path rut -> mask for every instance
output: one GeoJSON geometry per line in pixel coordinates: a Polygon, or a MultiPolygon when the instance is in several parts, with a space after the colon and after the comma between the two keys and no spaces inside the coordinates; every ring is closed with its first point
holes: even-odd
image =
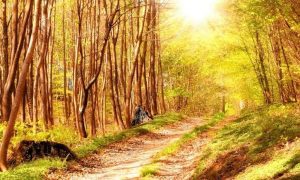
{"type": "Polygon", "coordinates": [[[236,117],[230,117],[223,120],[213,127],[206,131],[202,133],[195,139],[183,145],[178,152],[166,158],[159,161],[160,167],[157,174],[151,178],[154,179],[165,180],[183,180],[192,179],[194,172],[197,167],[201,156],[203,152],[205,154],[204,149],[208,143],[214,138],[218,130],[222,129],[225,126],[230,122],[236,119],[236,117]]]}

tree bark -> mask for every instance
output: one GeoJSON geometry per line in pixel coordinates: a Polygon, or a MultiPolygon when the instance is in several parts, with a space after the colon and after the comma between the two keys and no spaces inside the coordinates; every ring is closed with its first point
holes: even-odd
{"type": "Polygon", "coordinates": [[[22,64],[22,68],[20,73],[19,78],[18,84],[16,90],[15,100],[13,104],[11,113],[10,114],[8,124],[3,136],[2,145],[0,151],[0,167],[2,171],[7,171],[7,152],[9,144],[10,141],[13,134],[14,128],[14,127],[19,109],[24,93],[26,78],[29,67],[33,58],[36,42],[38,34],[38,30],[39,26],[40,18],[41,0],[35,0],[35,6],[33,24],[33,30],[28,49],[27,50],[24,63],[22,64]]]}

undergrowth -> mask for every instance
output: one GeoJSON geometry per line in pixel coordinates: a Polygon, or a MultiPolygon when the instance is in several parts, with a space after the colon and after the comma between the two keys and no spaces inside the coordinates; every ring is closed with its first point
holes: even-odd
{"type": "MultiPolygon", "coordinates": [[[[182,115],[175,113],[170,113],[155,117],[153,121],[131,129],[105,136],[97,138],[92,139],[88,139],[80,141],[76,134],[71,130],[62,126],[57,127],[47,132],[40,132],[35,135],[31,130],[26,128],[19,123],[16,127],[16,135],[13,139],[13,144],[16,144],[20,141],[24,139],[37,140],[49,140],[58,142],[63,143],[71,147],[73,151],[77,154],[79,158],[84,158],[84,157],[101,149],[112,143],[118,142],[126,139],[132,137],[147,133],[161,128],[164,126],[174,123],[183,119],[182,115]]],[[[49,169],[54,168],[61,168],[66,167],[67,163],[63,160],[50,158],[43,158],[45,159],[40,159],[27,163],[22,164],[3,173],[0,173],[0,179],[18,179],[22,180],[27,179],[42,179],[45,174],[49,169]]],[[[0,127],[0,131],[4,128],[0,127]]]]}

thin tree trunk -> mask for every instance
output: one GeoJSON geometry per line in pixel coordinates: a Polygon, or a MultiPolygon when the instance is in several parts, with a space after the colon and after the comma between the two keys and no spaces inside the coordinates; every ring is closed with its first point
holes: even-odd
{"type": "Polygon", "coordinates": [[[33,2],[34,1],[28,0],[27,0],[25,10],[25,14],[22,26],[21,27],[20,40],[18,44],[17,45],[18,29],[17,30],[18,23],[17,19],[18,13],[18,0],[14,0],[13,11],[13,30],[14,34],[12,47],[11,60],[8,74],[4,89],[2,100],[2,108],[3,118],[2,116],[3,121],[8,121],[10,115],[11,109],[11,97],[13,93],[13,89],[15,77],[16,77],[17,69],[20,57],[24,42],[25,38],[25,34],[28,23],[28,21],[33,2]]]}
{"type": "Polygon", "coordinates": [[[69,119],[68,106],[68,102],[66,93],[67,83],[67,77],[66,73],[67,69],[66,56],[66,45],[65,28],[65,0],[63,0],[63,20],[62,25],[63,33],[62,31],[63,37],[63,58],[64,74],[64,110],[65,116],[67,123],[68,125],[69,123],[69,119]]]}
{"type": "Polygon", "coordinates": [[[3,136],[0,154],[0,167],[2,171],[7,171],[7,152],[9,144],[10,141],[13,134],[14,128],[14,127],[19,109],[24,93],[26,79],[28,70],[32,60],[33,60],[34,51],[38,34],[38,30],[39,26],[40,18],[41,0],[35,0],[35,6],[33,24],[33,30],[29,45],[29,47],[27,50],[25,60],[23,64],[22,65],[22,69],[19,78],[18,84],[16,90],[15,100],[13,104],[11,113],[10,114],[8,124],[3,136]]]}

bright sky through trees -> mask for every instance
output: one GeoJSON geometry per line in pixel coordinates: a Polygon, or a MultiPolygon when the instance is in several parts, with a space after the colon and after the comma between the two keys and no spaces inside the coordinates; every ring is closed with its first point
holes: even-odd
{"type": "Polygon", "coordinates": [[[210,18],[215,17],[217,13],[215,9],[216,3],[217,5],[218,0],[175,0],[180,13],[186,20],[196,24],[202,23],[210,18]]]}

